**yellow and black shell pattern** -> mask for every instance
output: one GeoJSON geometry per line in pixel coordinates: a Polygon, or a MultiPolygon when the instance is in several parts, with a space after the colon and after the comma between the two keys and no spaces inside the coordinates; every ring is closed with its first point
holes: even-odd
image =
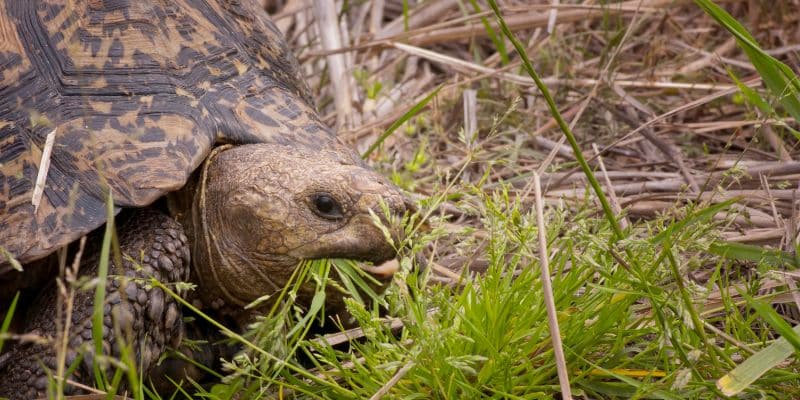
{"type": "Polygon", "coordinates": [[[167,192],[180,188],[215,145],[267,142],[314,149],[337,144],[334,134],[320,123],[296,63],[283,38],[256,0],[0,0],[0,247],[0,276],[10,268],[9,255],[23,264],[39,259],[103,224],[109,189],[116,207],[144,207],[167,192]],[[48,147],[50,154],[39,205],[34,207],[34,191],[48,147]],[[49,135],[53,146],[45,146],[49,135]]]}

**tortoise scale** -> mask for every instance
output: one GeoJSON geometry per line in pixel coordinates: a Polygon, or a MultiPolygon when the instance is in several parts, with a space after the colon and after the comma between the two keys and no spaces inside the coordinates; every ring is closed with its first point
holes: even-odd
{"type": "MultiPolygon", "coordinates": [[[[105,224],[107,193],[112,193],[116,213],[128,208],[117,219],[123,262],[111,268],[104,312],[104,349],[117,355],[113,329],[130,329],[139,362],[146,373],[168,346],[178,346],[185,331],[178,303],[157,288],[148,287],[135,278],[155,277],[168,282],[188,280],[199,287],[187,295],[205,310],[226,311],[241,328],[252,316],[242,306],[281,287],[300,260],[339,257],[382,263],[395,257],[397,252],[374,222],[370,210],[382,215],[382,205],[398,216],[407,211],[407,202],[396,187],[369,167],[322,123],[287,45],[257,0],[0,0],[0,247],[25,266],[23,272],[16,271],[6,257],[0,257],[0,304],[5,304],[19,290],[44,289],[28,307],[21,331],[53,337],[56,301],[49,255],[105,224]],[[32,201],[49,134],[54,138],[39,207],[32,201]],[[169,207],[152,206],[167,194],[169,207]]],[[[55,368],[51,346],[15,342],[0,358],[0,396],[31,398],[47,394],[46,368],[55,368]]],[[[90,343],[92,294],[80,291],[75,299],[68,362],[90,343]]],[[[91,385],[91,350],[71,379],[91,385]]],[[[90,252],[81,267],[82,274],[95,274],[97,255],[90,252]]]]}

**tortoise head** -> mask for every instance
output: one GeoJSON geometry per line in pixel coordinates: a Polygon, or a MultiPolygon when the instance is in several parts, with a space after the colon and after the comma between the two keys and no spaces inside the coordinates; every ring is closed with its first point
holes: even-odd
{"type": "Polygon", "coordinates": [[[376,265],[397,257],[394,243],[399,243],[400,231],[398,223],[387,220],[385,209],[392,215],[402,215],[406,210],[405,199],[396,187],[362,163],[359,158],[337,141],[335,147],[316,150],[273,144],[255,144],[231,147],[216,151],[209,157],[196,184],[191,224],[195,278],[200,286],[201,298],[212,303],[221,299],[227,304],[244,305],[266,294],[280,290],[289,279],[294,269],[301,260],[328,258],[346,258],[371,262],[376,265]],[[380,225],[388,228],[390,241],[380,225]],[[382,220],[376,224],[376,216],[382,220]]]}

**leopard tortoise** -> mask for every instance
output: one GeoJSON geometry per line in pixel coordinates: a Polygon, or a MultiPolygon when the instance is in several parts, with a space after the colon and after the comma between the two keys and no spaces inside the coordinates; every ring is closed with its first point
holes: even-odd
{"type": "MultiPolygon", "coordinates": [[[[54,338],[58,303],[53,257],[105,223],[109,193],[114,202],[121,256],[110,268],[103,311],[103,349],[110,354],[120,354],[116,332],[126,332],[145,376],[168,346],[178,346],[185,331],[181,304],[145,279],[154,278],[164,282],[190,281],[198,287],[188,295],[195,304],[243,326],[251,316],[242,306],[279,289],[301,260],[340,257],[380,263],[394,258],[397,251],[375,221],[374,215],[401,215],[409,207],[398,189],[367,166],[320,121],[298,67],[283,38],[256,0],[0,0],[0,307],[7,307],[13,294],[38,292],[27,305],[18,332],[54,338]]],[[[8,342],[0,360],[0,396],[29,399],[45,395],[57,362],[51,343],[8,342]]],[[[81,360],[69,379],[77,383],[92,384],[92,291],[79,291],[73,301],[66,364],[81,360]]],[[[80,273],[90,276],[96,274],[98,256],[86,249],[80,273]]]]}

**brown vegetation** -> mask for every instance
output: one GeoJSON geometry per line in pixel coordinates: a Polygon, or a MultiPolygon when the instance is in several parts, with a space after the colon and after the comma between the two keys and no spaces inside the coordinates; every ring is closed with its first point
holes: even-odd
{"type": "MultiPolygon", "coordinates": [[[[574,129],[584,151],[612,199],[613,206],[628,218],[648,218],[671,213],[691,201],[711,204],[737,197],[737,216],[724,228],[725,239],[790,249],[797,240],[800,169],[800,143],[784,126],[796,126],[796,122],[764,114],[744,101],[732,76],[751,88],[762,89],[760,78],[733,38],[691,1],[635,0],[607,5],[596,2],[505,1],[500,4],[510,27],[524,40],[535,67],[555,94],[559,107],[574,129]]],[[[397,177],[414,193],[430,196],[447,184],[439,178],[465,168],[457,185],[463,186],[483,180],[483,188],[493,188],[504,182],[514,186],[513,194],[529,204],[531,173],[541,169],[548,202],[583,201],[588,185],[547,108],[507,40],[504,52],[488,35],[501,36],[490,8],[483,2],[433,1],[409,2],[406,16],[400,0],[347,3],[336,29],[329,23],[338,19],[310,1],[296,0],[270,6],[276,21],[294,46],[328,123],[339,126],[342,137],[364,151],[391,124],[439,85],[443,86],[426,112],[386,140],[379,154],[373,154],[371,162],[397,177]],[[411,172],[406,166],[422,151],[427,160],[411,172]],[[507,118],[493,128],[493,118],[507,114],[507,118]],[[325,26],[325,40],[320,40],[320,26],[325,26]]],[[[769,2],[752,0],[718,2],[747,26],[767,52],[797,70],[800,38],[798,1],[769,2]]],[[[469,211],[449,203],[443,210],[454,215],[453,224],[467,223],[469,211]]]]}

